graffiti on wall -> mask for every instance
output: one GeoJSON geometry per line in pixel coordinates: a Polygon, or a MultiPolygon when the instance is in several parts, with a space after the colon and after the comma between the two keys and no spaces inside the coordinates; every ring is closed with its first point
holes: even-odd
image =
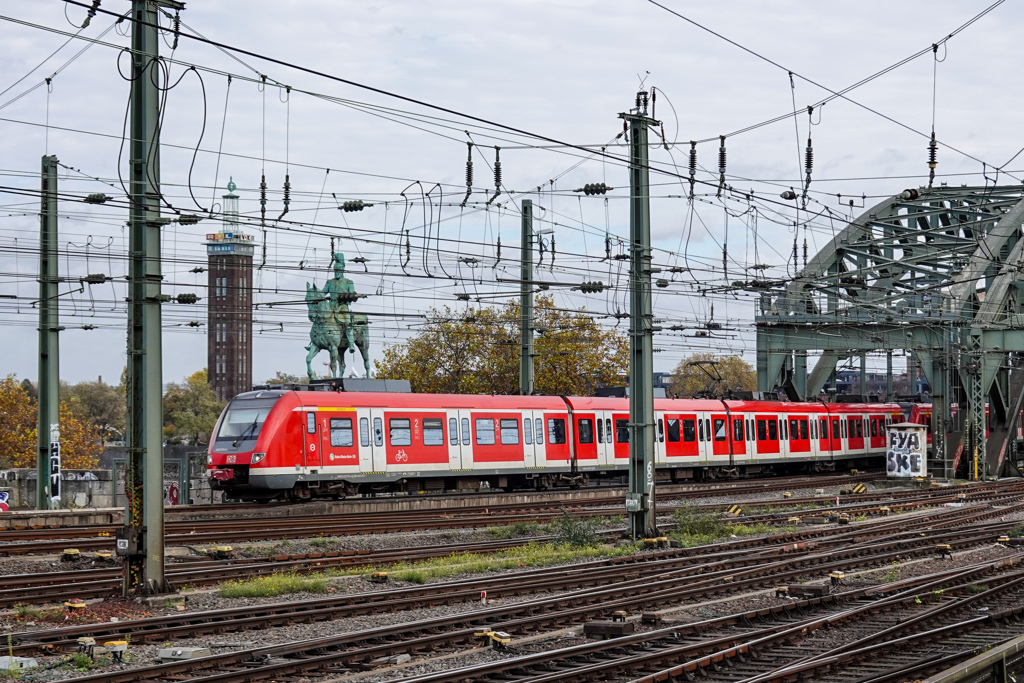
{"type": "Polygon", "coordinates": [[[913,429],[890,429],[888,433],[888,444],[886,456],[886,467],[888,476],[897,477],[922,477],[925,473],[925,451],[926,445],[923,436],[923,430],[913,429]]]}

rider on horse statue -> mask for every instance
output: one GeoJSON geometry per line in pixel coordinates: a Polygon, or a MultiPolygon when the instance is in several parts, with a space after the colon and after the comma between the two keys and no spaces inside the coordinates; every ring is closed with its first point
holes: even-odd
{"type": "Polygon", "coordinates": [[[358,348],[362,356],[367,378],[370,374],[368,321],[365,314],[354,314],[350,312],[350,305],[358,300],[353,281],[344,276],[345,262],[344,253],[333,253],[332,260],[335,276],[326,282],[321,291],[314,285],[307,284],[307,303],[310,319],[313,323],[310,333],[311,344],[306,347],[310,352],[307,358],[307,369],[310,379],[314,379],[311,362],[320,350],[328,350],[331,355],[331,369],[334,376],[341,377],[345,371],[345,354],[358,348]]]}

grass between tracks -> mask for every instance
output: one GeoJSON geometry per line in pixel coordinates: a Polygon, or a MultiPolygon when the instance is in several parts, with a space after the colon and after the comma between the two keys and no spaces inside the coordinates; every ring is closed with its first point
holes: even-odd
{"type": "Polygon", "coordinates": [[[677,541],[684,547],[690,547],[709,544],[735,537],[741,537],[767,533],[775,533],[793,531],[796,527],[781,526],[765,524],[741,525],[731,524],[714,513],[701,511],[694,507],[687,506],[673,512],[673,520],[676,525],[674,530],[668,534],[670,538],[677,541]]]}
{"type": "Polygon", "coordinates": [[[375,571],[386,570],[391,579],[420,584],[434,580],[451,578],[469,574],[479,574],[521,568],[537,568],[579,560],[598,559],[630,554],[636,550],[635,546],[613,547],[601,545],[578,547],[546,543],[528,545],[485,555],[466,553],[455,553],[442,557],[359,570],[332,570],[303,576],[293,572],[256,577],[252,579],[230,581],[220,586],[220,596],[230,598],[270,597],[299,592],[322,593],[333,592],[329,579],[344,576],[365,576],[375,571]]]}

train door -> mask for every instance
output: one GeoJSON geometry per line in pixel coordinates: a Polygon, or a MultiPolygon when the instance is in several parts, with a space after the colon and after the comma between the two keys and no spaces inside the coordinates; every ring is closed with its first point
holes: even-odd
{"type": "Polygon", "coordinates": [[[710,417],[710,428],[709,432],[712,456],[716,462],[728,462],[730,453],[729,448],[729,436],[728,421],[729,417],[727,413],[712,413],[710,417]]]}
{"type": "Polygon", "coordinates": [[[746,451],[748,459],[751,460],[755,459],[757,452],[755,421],[753,415],[743,415],[746,432],[746,451]]]}
{"type": "Polygon", "coordinates": [[[597,438],[597,457],[599,466],[607,466],[615,464],[615,458],[612,421],[612,413],[608,411],[595,411],[595,415],[597,438]]]}
{"type": "Polygon", "coordinates": [[[542,427],[537,427],[542,423],[543,413],[539,411],[524,410],[523,415],[524,462],[526,468],[534,468],[543,465],[544,460],[542,442],[539,438],[543,431],[542,427]]]}
{"type": "Polygon", "coordinates": [[[445,428],[447,432],[448,464],[451,471],[458,471],[463,469],[462,460],[462,448],[460,435],[459,418],[459,410],[446,410],[446,423],[445,428]]]}
{"type": "MultiPolygon", "coordinates": [[[[369,409],[369,443],[370,457],[368,463],[369,469],[364,471],[382,473],[386,471],[386,460],[384,414],[383,409],[369,409]]],[[[361,456],[360,461],[362,471],[363,461],[361,456]]]]}
{"type": "Polygon", "coordinates": [[[359,472],[368,472],[372,471],[372,460],[373,454],[372,445],[372,436],[370,424],[370,410],[365,408],[361,408],[356,411],[358,430],[358,450],[359,472]]]}
{"type": "Polygon", "coordinates": [[[321,464],[320,444],[319,442],[317,413],[315,409],[306,409],[304,419],[304,444],[305,468],[319,468],[321,464]]]}
{"type": "Polygon", "coordinates": [[[746,417],[744,415],[733,413],[730,418],[732,423],[732,452],[735,457],[742,458],[746,455],[747,451],[746,417]]]}
{"type": "Polygon", "coordinates": [[[662,413],[655,413],[655,465],[663,465],[667,464],[666,451],[666,432],[665,415],[662,413]]]}

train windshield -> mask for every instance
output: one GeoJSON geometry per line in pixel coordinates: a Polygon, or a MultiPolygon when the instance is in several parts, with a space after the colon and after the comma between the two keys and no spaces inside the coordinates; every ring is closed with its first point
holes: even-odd
{"type": "Polygon", "coordinates": [[[216,446],[230,445],[236,447],[243,442],[256,440],[259,434],[263,424],[276,401],[276,397],[274,400],[236,400],[230,403],[222,420],[216,438],[216,446]]]}

